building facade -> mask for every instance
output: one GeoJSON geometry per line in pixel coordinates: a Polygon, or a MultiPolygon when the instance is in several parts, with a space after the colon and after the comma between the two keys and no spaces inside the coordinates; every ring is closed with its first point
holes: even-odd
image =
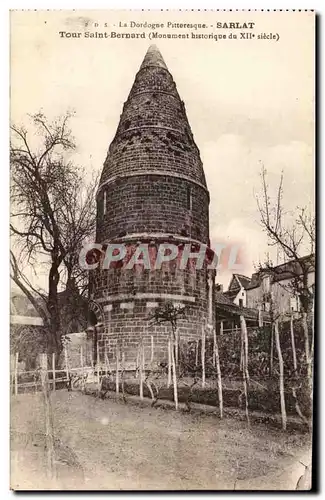
{"type": "Polygon", "coordinates": [[[247,307],[247,296],[246,289],[250,282],[250,278],[246,276],[238,274],[233,274],[233,275],[226,293],[228,297],[232,300],[232,302],[240,307],[247,307]]]}
{"type": "Polygon", "coordinates": [[[301,263],[303,263],[307,280],[307,285],[312,295],[314,295],[315,275],[315,262],[314,255],[309,255],[296,261],[292,261],[267,269],[263,269],[258,272],[253,274],[250,282],[246,289],[247,299],[247,306],[253,308],[261,308],[263,311],[270,312],[272,307],[278,313],[285,316],[299,316],[301,309],[301,300],[297,291],[297,284],[295,287],[293,282],[297,281],[297,277],[302,276],[301,263]]]}
{"type": "MultiPolygon", "coordinates": [[[[161,243],[177,245],[181,252],[185,245],[191,244],[193,252],[202,244],[209,246],[209,194],[198,148],[195,143],[187,117],[184,104],[177,91],[175,83],[159,51],[152,45],[145,56],[123,108],[116,134],[111,144],[104,164],[97,195],[97,227],[96,242],[104,245],[120,243],[126,245],[129,250],[140,244],[146,246],[153,256],[161,243]]],[[[129,270],[118,266],[108,269],[98,268],[90,274],[90,307],[93,324],[97,323],[96,334],[100,353],[107,352],[111,357],[116,346],[122,344],[127,360],[134,361],[139,340],[143,342],[148,355],[153,341],[155,358],[165,358],[170,328],[168,324],[155,324],[152,312],[166,302],[181,306],[188,306],[186,315],[179,323],[179,335],[184,339],[193,339],[202,334],[202,325],[212,324],[214,315],[214,271],[208,271],[205,264],[197,271],[190,266],[181,270],[175,261],[154,270],[145,269],[140,264],[129,270]]]]}
{"type": "Polygon", "coordinates": [[[274,311],[284,316],[299,315],[301,309],[301,305],[297,285],[293,286],[296,281],[300,282],[303,271],[307,277],[307,285],[312,295],[314,294],[315,274],[315,268],[314,255],[309,255],[298,260],[287,262],[277,266],[273,267],[264,268],[253,274],[251,278],[242,275],[234,274],[230,282],[228,289],[225,294],[232,302],[240,307],[254,309],[269,313],[272,307],[274,311]]]}

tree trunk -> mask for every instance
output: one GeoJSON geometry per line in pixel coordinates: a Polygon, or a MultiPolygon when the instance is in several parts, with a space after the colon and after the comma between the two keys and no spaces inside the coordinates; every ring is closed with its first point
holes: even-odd
{"type": "Polygon", "coordinates": [[[59,354],[62,350],[60,317],[58,299],[58,285],[60,276],[58,270],[60,264],[52,263],[49,275],[49,288],[47,304],[47,308],[49,313],[50,319],[50,324],[49,331],[47,336],[48,340],[48,352],[50,353],[55,352],[59,354]]]}
{"type": "Polygon", "coordinates": [[[49,395],[48,378],[48,365],[47,354],[40,354],[40,363],[41,371],[40,371],[44,405],[45,421],[46,454],[47,462],[47,474],[50,481],[55,478],[55,466],[54,457],[55,459],[54,441],[53,420],[52,409],[49,395]]]}
{"type": "Polygon", "coordinates": [[[280,403],[281,407],[282,425],[283,430],[286,430],[287,419],[286,412],[285,398],[284,387],[284,366],[281,348],[280,341],[279,333],[278,320],[275,321],[274,330],[275,340],[278,357],[279,363],[279,370],[280,374],[279,379],[280,403]]]}

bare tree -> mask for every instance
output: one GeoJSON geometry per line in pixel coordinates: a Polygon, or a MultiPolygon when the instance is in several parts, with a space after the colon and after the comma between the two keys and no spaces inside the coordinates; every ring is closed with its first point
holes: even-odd
{"type": "Polygon", "coordinates": [[[11,126],[12,136],[10,153],[11,167],[11,232],[13,236],[13,250],[11,254],[11,278],[28,298],[43,319],[49,352],[60,352],[62,331],[59,301],[59,293],[60,279],[64,281],[63,288],[74,294],[77,286],[77,256],[84,240],[93,233],[95,222],[95,179],[86,186],[84,171],[71,162],[67,156],[76,149],[68,124],[71,114],[67,114],[50,122],[40,113],[32,116],[32,129],[28,131],[22,126],[11,126]],[[48,279],[48,290],[42,292],[31,284],[22,270],[22,261],[32,266],[44,264],[47,269],[48,279]]]}
{"type": "Polygon", "coordinates": [[[313,350],[310,346],[310,337],[312,347],[314,337],[312,316],[313,318],[314,291],[309,281],[310,273],[315,271],[315,217],[309,213],[306,207],[298,207],[294,220],[286,221],[283,198],[283,173],[281,175],[276,197],[273,202],[270,197],[266,170],[263,166],[261,174],[262,186],[262,194],[256,198],[261,220],[261,224],[268,237],[269,245],[275,247],[283,253],[288,262],[282,266],[273,267],[271,263],[266,263],[266,268],[274,281],[278,281],[281,286],[285,288],[299,298],[301,317],[303,327],[305,344],[305,356],[307,371],[307,379],[309,395],[311,404],[313,387],[312,378],[313,350]],[[284,285],[280,283],[285,275],[286,281],[284,285]],[[310,252],[306,257],[306,249],[310,252]]]}
{"type": "Polygon", "coordinates": [[[310,272],[314,271],[315,263],[314,253],[315,249],[315,218],[307,211],[306,207],[297,208],[295,220],[286,224],[284,218],[285,213],[283,205],[283,174],[281,174],[280,180],[277,192],[276,200],[272,203],[269,193],[269,187],[267,183],[267,170],[263,167],[261,172],[262,186],[262,195],[257,198],[257,202],[261,220],[261,224],[268,237],[269,245],[273,246],[282,251],[288,261],[288,265],[284,268],[275,268],[271,265],[267,266],[270,271],[276,274],[280,275],[285,271],[289,279],[289,284],[286,286],[299,297],[302,311],[308,315],[312,312],[314,295],[308,280],[310,272]],[[309,250],[309,255],[305,256],[306,248],[309,250]]]}

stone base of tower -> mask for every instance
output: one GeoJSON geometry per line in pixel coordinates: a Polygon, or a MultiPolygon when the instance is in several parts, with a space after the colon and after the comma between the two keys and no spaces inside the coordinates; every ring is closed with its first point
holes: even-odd
{"type": "Polygon", "coordinates": [[[185,297],[182,301],[181,297],[166,294],[166,298],[153,297],[124,301],[116,301],[109,303],[102,303],[101,308],[103,317],[100,324],[97,328],[96,341],[98,345],[99,362],[105,363],[105,355],[109,361],[116,359],[116,351],[117,345],[120,352],[124,352],[126,364],[136,364],[140,341],[144,347],[146,366],[150,361],[158,362],[168,360],[168,341],[172,331],[170,322],[156,324],[154,317],[154,311],[167,301],[175,304],[187,306],[185,318],[180,318],[177,323],[177,329],[180,345],[201,338],[202,330],[207,324],[207,312],[204,306],[195,302],[195,297],[185,297]]]}

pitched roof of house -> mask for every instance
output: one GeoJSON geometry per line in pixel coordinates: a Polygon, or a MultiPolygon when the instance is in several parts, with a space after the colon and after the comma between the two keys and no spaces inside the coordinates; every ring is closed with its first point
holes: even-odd
{"type": "Polygon", "coordinates": [[[308,272],[315,272],[315,255],[311,254],[303,257],[298,260],[292,260],[274,267],[267,267],[263,268],[258,272],[253,274],[250,283],[246,289],[252,289],[260,286],[262,281],[262,277],[264,273],[270,274],[273,283],[278,282],[285,280],[291,279],[302,274],[303,271],[302,266],[307,266],[308,272]]]}
{"type": "Polygon", "coordinates": [[[232,301],[225,293],[221,292],[216,292],[215,295],[216,300],[216,304],[224,304],[233,305],[233,303],[232,301]]]}
{"type": "Polygon", "coordinates": [[[240,289],[244,288],[246,290],[250,283],[251,279],[247,276],[235,273],[234,273],[229,284],[228,289],[225,293],[229,296],[232,297],[236,296],[236,295],[240,289]]]}
{"type": "MultiPolygon", "coordinates": [[[[251,308],[244,307],[240,307],[232,302],[232,300],[224,293],[220,292],[216,292],[215,296],[216,300],[216,307],[219,312],[225,316],[231,317],[234,316],[238,317],[242,315],[246,319],[258,323],[259,319],[259,310],[251,308]]],[[[263,322],[270,322],[270,318],[269,313],[262,311],[263,322]]]]}
{"type": "Polygon", "coordinates": [[[244,275],[238,274],[234,274],[234,275],[240,283],[243,288],[246,289],[249,284],[250,284],[251,278],[248,277],[244,275]]]}

